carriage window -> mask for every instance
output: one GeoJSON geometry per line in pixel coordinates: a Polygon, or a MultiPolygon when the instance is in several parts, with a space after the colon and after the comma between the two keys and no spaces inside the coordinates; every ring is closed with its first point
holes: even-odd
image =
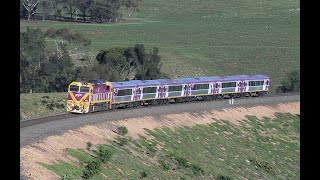
{"type": "Polygon", "coordinates": [[[144,88],[143,89],[143,93],[156,93],[156,87],[146,87],[144,88]]]}
{"type": "Polygon", "coordinates": [[[236,82],[228,82],[226,83],[222,83],[222,88],[236,87],[236,82]]]}
{"type": "Polygon", "coordinates": [[[106,86],[106,91],[109,91],[110,90],[110,86],[106,86]]]}
{"type": "Polygon", "coordinates": [[[80,92],[87,92],[85,93],[89,92],[90,88],[85,86],[81,86],[80,88],[80,92]]]}
{"type": "Polygon", "coordinates": [[[249,86],[260,86],[264,84],[264,81],[250,81],[249,84],[249,86]]]}
{"type": "Polygon", "coordinates": [[[192,88],[192,90],[196,90],[205,89],[209,89],[209,84],[195,84],[192,88]]]}
{"type": "Polygon", "coordinates": [[[118,90],[118,92],[117,96],[121,96],[132,95],[132,89],[121,89],[123,90],[118,90]]]}
{"type": "Polygon", "coordinates": [[[177,85],[179,86],[169,86],[168,92],[175,91],[182,91],[182,85],[177,85]]]}
{"type": "Polygon", "coordinates": [[[69,91],[78,92],[79,91],[79,87],[75,85],[71,85],[69,89],[69,91]]]}
{"type": "Polygon", "coordinates": [[[218,88],[218,83],[217,84],[216,82],[215,87],[218,88]]]}

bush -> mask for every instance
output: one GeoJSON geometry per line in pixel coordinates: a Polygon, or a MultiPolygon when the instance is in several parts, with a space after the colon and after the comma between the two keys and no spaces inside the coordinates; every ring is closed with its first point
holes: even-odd
{"type": "Polygon", "coordinates": [[[92,145],[92,143],[90,141],[86,143],[87,145],[86,149],[87,149],[89,152],[92,145]]]}
{"type": "Polygon", "coordinates": [[[219,175],[218,177],[217,175],[217,180],[231,180],[231,177],[227,176],[219,175]]]}
{"type": "Polygon", "coordinates": [[[296,70],[297,71],[292,71],[288,73],[284,79],[282,79],[281,84],[281,86],[277,87],[276,92],[278,93],[295,92],[300,92],[300,72],[296,70]]]}
{"type": "Polygon", "coordinates": [[[85,179],[89,179],[91,177],[95,174],[99,172],[100,170],[100,168],[101,164],[99,160],[95,160],[95,161],[88,162],[84,169],[82,177],[85,179]]]}
{"type": "Polygon", "coordinates": [[[172,166],[170,165],[172,164],[167,163],[163,160],[159,160],[160,167],[164,170],[167,171],[165,170],[170,170],[172,166]]]}
{"type": "Polygon", "coordinates": [[[141,178],[147,177],[147,173],[144,171],[142,172],[140,172],[141,177],[140,175],[141,178]]]}
{"type": "Polygon", "coordinates": [[[200,166],[194,165],[192,164],[190,167],[194,175],[200,176],[204,175],[204,171],[200,166]]]}
{"type": "Polygon", "coordinates": [[[190,167],[189,166],[188,162],[185,158],[179,157],[175,157],[175,159],[178,163],[178,166],[186,168],[190,167]]]}
{"type": "Polygon", "coordinates": [[[124,135],[128,133],[128,130],[125,126],[121,126],[117,128],[118,132],[120,135],[124,135]]]}
{"type": "Polygon", "coordinates": [[[116,141],[117,139],[118,142],[117,143],[121,146],[127,145],[129,143],[128,139],[121,137],[117,137],[116,141]]]}
{"type": "Polygon", "coordinates": [[[97,157],[101,162],[105,163],[111,159],[113,153],[107,146],[101,145],[98,148],[97,152],[96,150],[97,157]]]}

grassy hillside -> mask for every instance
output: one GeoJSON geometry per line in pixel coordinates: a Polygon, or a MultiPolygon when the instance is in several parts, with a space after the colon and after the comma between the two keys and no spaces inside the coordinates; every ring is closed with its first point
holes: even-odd
{"type": "MultiPolygon", "coordinates": [[[[221,121],[205,125],[198,125],[191,127],[180,127],[172,129],[167,127],[152,130],[146,129],[148,136],[141,136],[138,140],[133,140],[129,137],[118,137],[117,140],[103,145],[93,145],[97,147],[102,146],[113,153],[109,162],[102,164],[101,170],[92,179],[127,179],[137,179],[141,178],[150,179],[197,179],[201,178],[208,179],[299,179],[300,175],[300,119],[298,115],[284,114],[278,113],[275,118],[268,118],[258,119],[253,116],[247,116],[246,120],[242,122],[240,127],[236,127],[230,124],[226,121],[221,121]]],[[[62,161],[52,164],[46,164],[39,162],[41,164],[62,177],[67,174],[67,179],[79,179],[86,164],[94,159],[95,154],[94,147],[90,149],[66,149],[66,154],[73,156],[79,161],[66,162],[62,161]]]]}
{"type": "Polygon", "coordinates": [[[23,120],[36,117],[53,115],[61,113],[66,113],[66,105],[67,93],[34,93],[30,94],[20,94],[20,119],[23,120]]]}
{"type": "Polygon", "coordinates": [[[101,49],[117,46],[130,46],[140,42],[148,49],[158,46],[164,67],[161,69],[172,77],[191,77],[221,75],[252,74],[265,74],[272,77],[272,91],[278,86],[281,78],[291,70],[300,69],[300,2],[296,0],[272,0],[268,1],[258,0],[246,0],[242,1],[232,0],[225,1],[217,0],[161,0],[143,0],[140,6],[141,11],[134,13],[130,16],[126,13],[121,23],[115,24],[86,24],[43,21],[29,23],[24,21],[20,23],[22,32],[29,26],[46,29],[51,28],[67,28],[84,34],[92,40],[92,45],[75,50],[81,52],[85,52],[93,59],[101,49]]]}

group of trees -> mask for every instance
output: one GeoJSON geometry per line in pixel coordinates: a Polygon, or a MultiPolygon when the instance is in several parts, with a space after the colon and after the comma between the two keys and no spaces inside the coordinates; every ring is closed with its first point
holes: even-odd
{"type": "Polygon", "coordinates": [[[111,81],[122,81],[132,79],[145,80],[149,80],[163,78],[167,78],[167,75],[161,72],[161,68],[160,57],[158,48],[154,47],[151,52],[146,52],[145,48],[143,44],[137,44],[132,47],[119,47],[111,48],[106,50],[102,50],[96,57],[97,63],[92,66],[92,70],[88,73],[87,79],[107,79],[111,81]]]}
{"type": "Polygon", "coordinates": [[[70,50],[68,45],[71,43],[86,46],[92,42],[78,33],[73,33],[66,29],[48,29],[45,33],[39,29],[31,29],[27,28],[26,32],[20,32],[20,92],[57,92],[66,91],[68,84],[73,81],[94,80],[102,79],[109,81],[122,81],[134,79],[144,80],[164,78],[168,77],[161,72],[161,65],[159,51],[155,46],[152,51],[147,52],[143,44],[138,44],[128,47],[115,47],[100,51],[96,56],[96,60],[83,65],[75,65],[75,60],[70,57],[70,50]],[[55,42],[55,44],[48,45],[48,39],[55,42]]]}
{"type": "Polygon", "coordinates": [[[39,18],[46,19],[68,21],[77,21],[80,16],[79,20],[83,22],[97,22],[101,23],[106,22],[117,22],[122,16],[121,12],[121,8],[125,8],[134,11],[138,9],[138,0],[20,0],[20,18],[23,19],[39,18]],[[71,17],[65,17],[64,14],[69,14],[71,17]]]}
{"type": "MultiPolygon", "coordinates": [[[[20,35],[20,88],[21,92],[33,91],[34,92],[45,92],[62,91],[65,87],[66,82],[70,82],[74,79],[80,78],[76,72],[76,69],[67,49],[66,43],[62,41],[57,42],[57,48],[48,48],[46,41],[47,33],[43,32],[39,28],[35,29],[30,29],[28,28],[26,32],[21,32],[20,35]]],[[[76,39],[72,38],[75,42],[76,39]]],[[[80,36],[76,35],[75,37],[80,36]]]]}

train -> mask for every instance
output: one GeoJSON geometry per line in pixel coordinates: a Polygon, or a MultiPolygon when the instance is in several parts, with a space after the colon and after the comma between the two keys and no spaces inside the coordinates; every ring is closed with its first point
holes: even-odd
{"type": "Polygon", "coordinates": [[[99,111],[103,111],[121,108],[133,108],[145,105],[158,105],[170,103],[180,103],[201,100],[212,100],[226,98],[239,98],[251,96],[263,96],[269,93],[270,85],[270,77],[266,75],[236,75],[234,76],[217,76],[207,77],[185,78],[168,79],[146,80],[133,80],[121,82],[111,82],[103,80],[87,81],[74,81],[70,83],[68,87],[67,104],[67,112],[74,113],[82,113],[84,114],[99,111]]]}

